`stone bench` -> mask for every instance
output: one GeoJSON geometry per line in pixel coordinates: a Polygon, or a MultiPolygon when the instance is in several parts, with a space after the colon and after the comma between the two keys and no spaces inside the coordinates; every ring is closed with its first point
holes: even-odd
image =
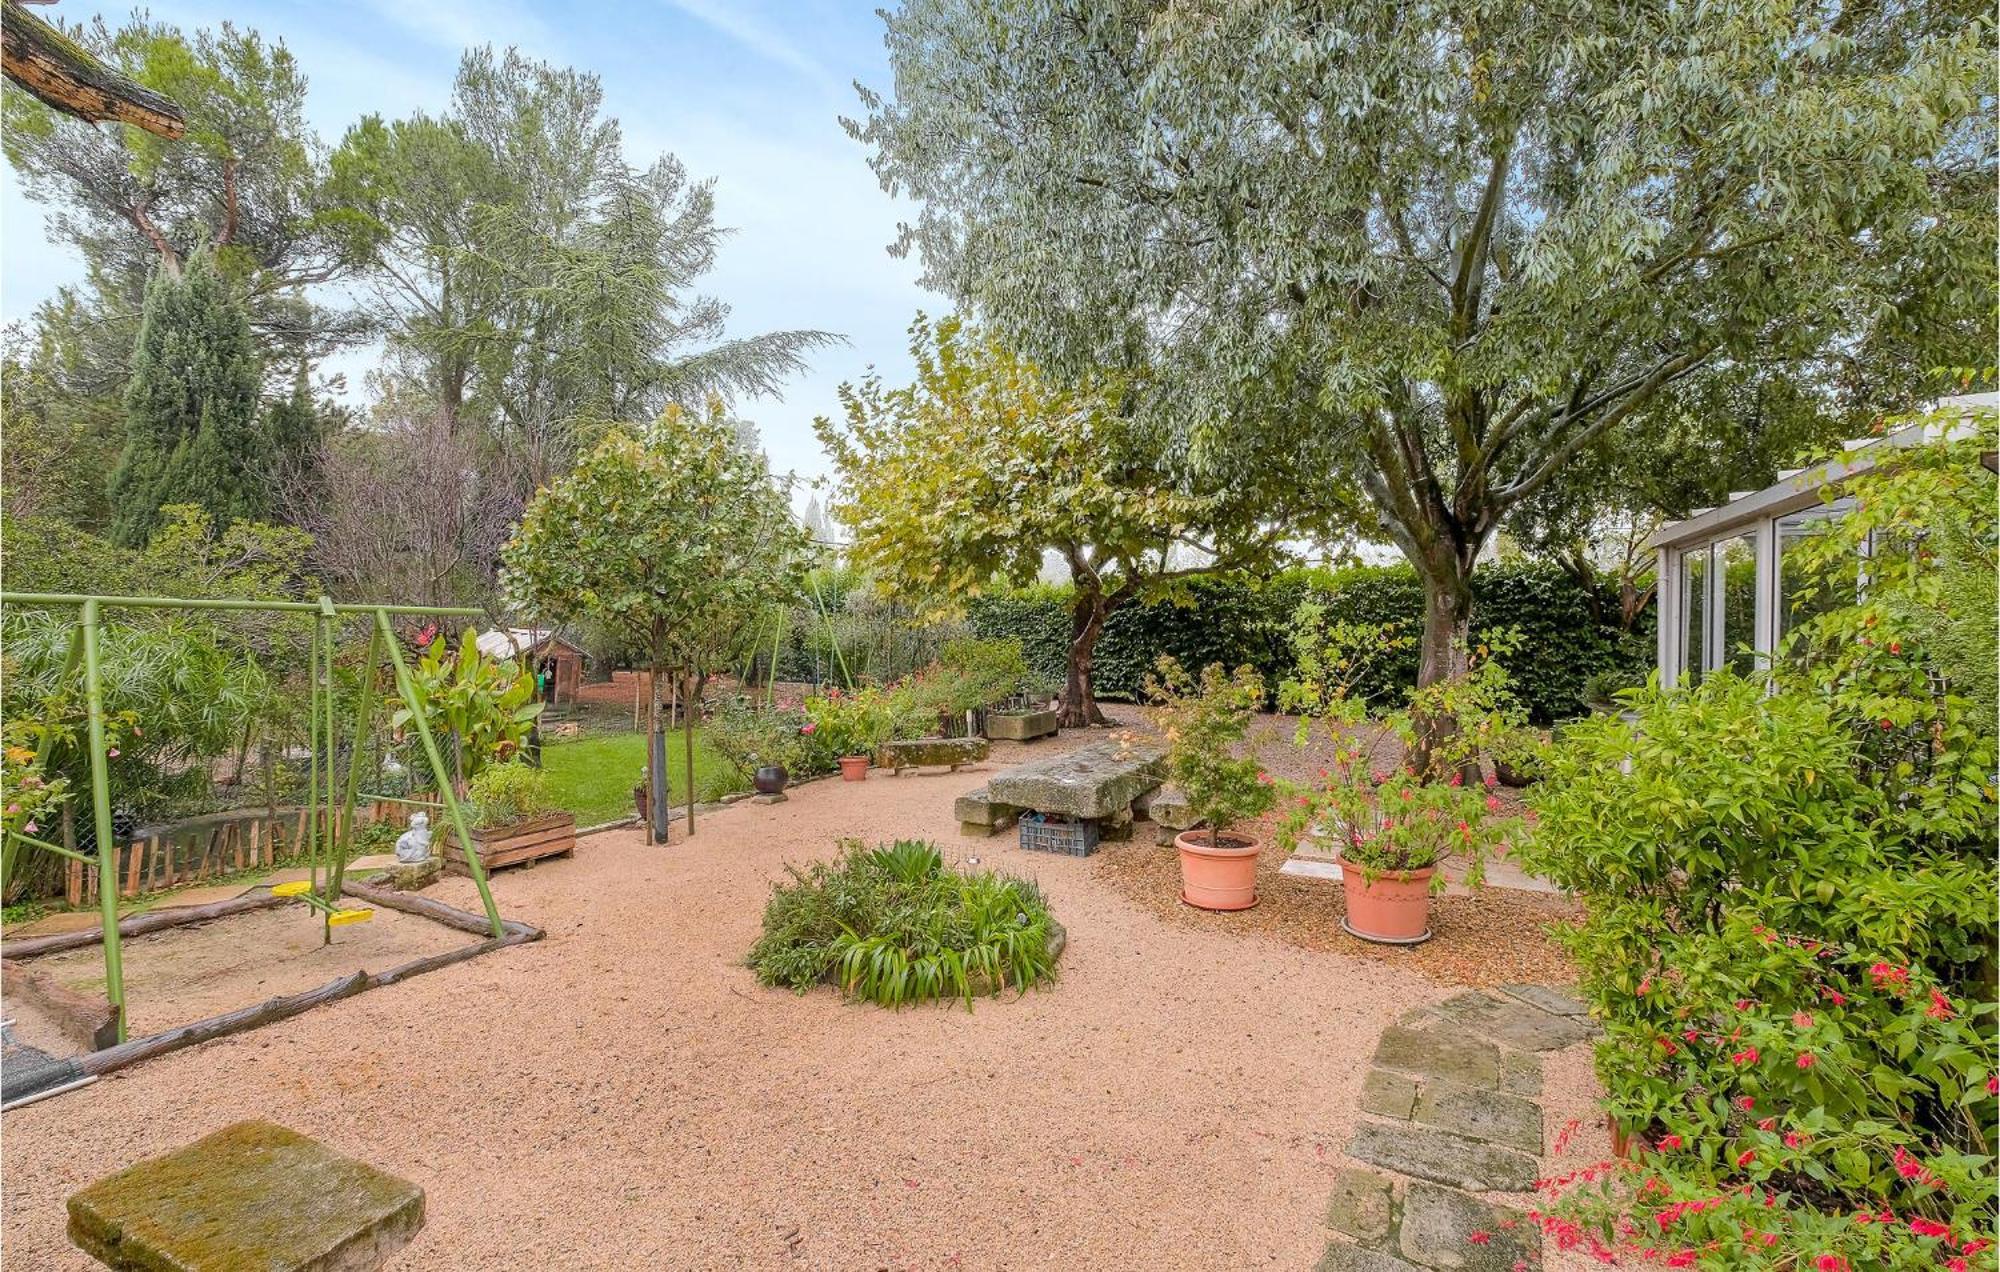
{"type": "Polygon", "coordinates": [[[954,814],[958,821],[961,834],[976,838],[988,837],[1013,826],[1020,816],[1021,809],[992,801],[987,787],[981,787],[954,800],[954,814]]]}
{"type": "Polygon", "coordinates": [[[380,1267],[423,1227],[426,1197],[419,1186],[333,1151],[316,1141],[267,1121],[239,1122],[183,1148],[140,1162],[95,1183],[68,1198],[68,1234],[75,1245],[107,1266],[120,1270],[256,1268],[277,1272],[363,1272],[380,1267]]]}
{"type": "Polygon", "coordinates": [[[984,760],[990,754],[990,744],[986,739],[974,737],[960,738],[931,737],[927,738],[889,741],[883,745],[881,755],[883,765],[890,768],[893,775],[899,775],[904,769],[928,766],[944,766],[955,771],[959,766],[984,760]]]}
{"type": "Polygon", "coordinates": [[[988,739],[1026,741],[1058,734],[1060,714],[1053,708],[1019,712],[988,712],[985,719],[985,733],[988,739]]]}
{"type": "Polygon", "coordinates": [[[1079,819],[1100,820],[1129,815],[1133,802],[1160,785],[1165,751],[1150,742],[1110,740],[1088,744],[1072,751],[1023,764],[996,774],[987,787],[991,799],[1016,808],[1079,819]]]}

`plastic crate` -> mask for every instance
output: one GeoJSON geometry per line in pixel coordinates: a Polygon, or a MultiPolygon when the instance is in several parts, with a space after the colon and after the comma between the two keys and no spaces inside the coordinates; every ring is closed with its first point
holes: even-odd
{"type": "Polygon", "coordinates": [[[1031,814],[1022,816],[1019,822],[1019,845],[1023,850],[1049,852],[1081,857],[1092,855],[1099,846],[1099,826],[1094,820],[1075,820],[1048,818],[1031,814]]]}

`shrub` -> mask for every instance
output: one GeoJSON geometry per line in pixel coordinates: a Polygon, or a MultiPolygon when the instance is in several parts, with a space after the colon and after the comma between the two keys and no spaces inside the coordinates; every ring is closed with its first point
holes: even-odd
{"type": "Polygon", "coordinates": [[[911,840],[869,850],[856,840],[844,840],[839,858],[805,868],[786,867],[791,882],[777,884],[764,912],[763,933],[747,959],[763,984],[805,991],[822,982],[836,983],[845,995],[892,1007],[936,999],[959,999],[970,1009],[974,995],[997,994],[1010,987],[1022,991],[1056,975],[1052,939],[1059,930],[1034,882],[991,872],[960,872],[944,868],[941,854],[932,844],[911,840]]]}
{"type": "Polygon", "coordinates": [[[521,761],[508,761],[483,767],[468,783],[468,799],[472,807],[474,824],[482,829],[504,826],[561,810],[553,785],[546,773],[521,761]]]}
{"type": "Polygon", "coordinates": [[[834,688],[809,697],[804,704],[813,754],[837,758],[854,755],[874,755],[896,733],[899,718],[897,705],[887,692],[873,686],[846,693],[834,688]]]}
{"type": "Polygon", "coordinates": [[[760,765],[782,764],[793,777],[831,770],[831,761],[820,764],[814,747],[807,745],[812,735],[804,732],[809,722],[802,712],[774,709],[761,709],[741,697],[733,697],[718,704],[703,723],[703,738],[711,749],[730,766],[738,780],[748,781],[760,765]]]}
{"type": "MultiPolygon", "coordinates": [[[[467,627],[455,649],[442,636],[431,641],[411,671],[427,723],[448,756],[454,753],[447,739],[456,738],[463,777],[470,779],[489,763],[507,761],[518,754],[545,705],[536,700],[535,679],[513,661],[488,658],[477,649],[477,632],[467,627]]],[[[413,719],[408,705],[397,705],[391,717],[393,726],[404,729],[413,719]]]]}
{"type": "Polygon", "coordinates": [[[1170,779],[1181,788],[1195,817],[1209,828],[1211,846],[1235,824],[1269,811],[1277,795],[1271,778],[1262,769],[1254,752],[1236,755],[1247,734],[1250,719],[1265,698],[1261,679],[1247,665],[1228,675],[1216,663],[1204,668],[1198,680],[1169,657],[1163,656],[1147,685],[1148,695],[1160,704],[1160,724],[1168,743],[1167,767],[1170,779]]]}
{"type": "Polygon", "coordinates": [[[1570,1193],[1543,1221],[1560,1244],[1656,1251],[1691,1266],[1816,1269],[1993,1267],[2000,1076],[1992,926],[2000,885],[1993,857],[1996,750],[1990,723],[1928,661],[1922,638],[1947,591],[1923,555],[1960,532],[1991,550],[1994,514],[1991,477],[1977,475],[1977,443],[1915,448],[1850,486],[1855,508],[1794,558],[1840,596],[1856,594],[1860,542],[1873,533],[1865,599],[1812,617],[1789,638],[1770,678],[1714,673],[1688,692],[1637,691],[1620,697],[1635,719],[1602,716],[1567,727],[1531,800],[1542,820],[1521,861],[1584,898],[1587,917],[1567,936],[1605,1036],[1596,1056],[1612,1116],[1651,1147],[1635,1165],[1587,1172],[1594,1187],[1570,1193]]]}

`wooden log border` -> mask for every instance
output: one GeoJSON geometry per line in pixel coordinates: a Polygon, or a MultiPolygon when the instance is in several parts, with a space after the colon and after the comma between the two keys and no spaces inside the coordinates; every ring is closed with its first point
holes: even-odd
{"type": "MultiPolygon", "coordinates": [[[[343,881],[342,893],[373,905],[420,917],[487,939],[373,973],[361,970],[309,991],[271,998],[263,1002],[75,1057],[76,1072],[92,1078],[168,1053],[293,1017],[311,1008],[452,965],[497,950],[542,939],[545,934],[542,928],[515,920],[503,920],[503,935],[492,938],[486,918],[430,898],[393,892],[357,882],[343,881]]],[[[287,904],[289,899],[264,894],[124,920],[117,926],[121,936],[137,935],[287,904]]],[[[6,953],[11,961],[101,943],[102,928],[7,943],[6,953]]]]}

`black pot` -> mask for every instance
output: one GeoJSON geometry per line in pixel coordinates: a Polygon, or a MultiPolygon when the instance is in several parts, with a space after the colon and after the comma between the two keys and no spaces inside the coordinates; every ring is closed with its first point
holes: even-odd
{"type": "Polygon", "coordinates": [[[1506,761],[1496,756],[1493,762],[1496,780],[1502,785],[1518,789],[1531,785],[1538,780],[1538,775],[1532,770],[1517,769],[1506,761]]]}
{"type": "Polygon", "coordinates": [[[777,794],[783,791],[788,781],[788,771],[781,765],[765,765],[757,768],[753,776],[754,789],[760,794],[777,794]]]}

